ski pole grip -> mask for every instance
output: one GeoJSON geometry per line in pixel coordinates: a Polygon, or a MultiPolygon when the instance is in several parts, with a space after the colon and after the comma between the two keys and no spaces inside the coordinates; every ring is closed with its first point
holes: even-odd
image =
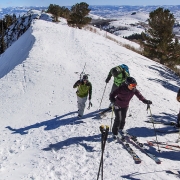
{"type": "Polygon", "coordinates": [[[108,133],[109,129],[109,126],[107,124],[106,126],[106,130],[108,133]]]}
{"type": "Polygon", "coordinates": [[[103,133],[105,129],[104,130],[104,125],[102,125],[98,128],[100,128],[101,133],[103,133]]]}

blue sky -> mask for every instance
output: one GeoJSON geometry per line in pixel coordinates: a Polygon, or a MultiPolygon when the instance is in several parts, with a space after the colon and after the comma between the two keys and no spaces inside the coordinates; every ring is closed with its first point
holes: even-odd
{"type": "Polygon", "coordinates": [[[49,4],[56,4],[62,6],[71,6],[77,3],[84,2],[85,2],[90,5],[177,5],[179,4],[180,6],[180,1],[178,4],[178,0],[125,0],[127,1],[121,0],[85,0],[87,1],[80,0],[82,1],[74,0],[0,0],[0,8],[4,7],[15,6],[31,6],[29,5],[38,6],[49,6],[49,4]]]}

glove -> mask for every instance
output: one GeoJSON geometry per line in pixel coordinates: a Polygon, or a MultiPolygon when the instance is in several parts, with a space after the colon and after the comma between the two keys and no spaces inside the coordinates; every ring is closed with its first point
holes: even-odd
{"type": "Polygon", "coordinates": [[[180,96],[177,96],[177,101],[180,102],[180,96]]]}
{"type": "Polygon", "coordinates": [[[146,104],[152,104],[152,101],[148,100],[144,99],[146,100],[143,100],[143,103],[146,104]]]}
{"type": "Polygon", "coordinates": [[[108,77],[105,81],[107,84],[109,82],[109,78],[108,77]]]}
{"type": "Polygon", "coordinates": [[[116,101],[114,97],[113,99],[109,99],[111,103],[111,105],[114,105],[115,101],[116,101]]]}
{"type": "Polygon", "coordinates": [[[90,99],[89,101],[89,105],[87,109],[88,109],[89,111],[90,107],[92,107],[92,104],[90,99]]]}

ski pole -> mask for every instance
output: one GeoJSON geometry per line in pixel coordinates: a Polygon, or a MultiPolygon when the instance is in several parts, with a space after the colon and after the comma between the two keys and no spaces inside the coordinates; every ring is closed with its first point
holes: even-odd
{"type": "Polygon", "coordinates": [[[128,110],[129,108],[129,117],[131,117],[132,116],[131,111],[129,106],[128,110]]]}
{"type": "Polygon", "coordinates": [[[112,123],[114,110],[114,105],[112,105],[112,110],[111,121],[110,132],[112,132],[112,123]]]}
{"type": "Polygon", "coordinates": [[[103,168],[103,159],[104,145],[105,147],[104,140],[105,130],[104,125],[102,125],[98,128],[100,128],[101,134],[101,151],[102,149],[101,154],[101,158],[99,168],[97,179],[98,180],[99,179],[100,169],[102,172],[101,171],[101,176],[103,176],[103,169],[102,171],[103,168]]]}
{"type": "Polygon", "coordinates": [[[157,137],[157,135],[154,123],[154,119],[153,119],[151,111],[150,106],[151,105],[147,104],[147,111],[149,109],[151,117],[151,118],[153,125],[154,130],[156,138],[156,140],[158,147],[158,152],[160,152],[159,146],[158,142],[159,144],[157,137]]]}
{"type": "Polygon", "coordinates": [[[106,89],[107,83],[106,83],[103,93],[100,104],[99,109],[100,111],[102,101],[104,96],[105,91],[106,89]]]}
{"type": "Polygon", "coordinates": [[[105,145],[106,143],[109,130],[109,126],[105,126],[107,127],[105,129],[103,124],[102,126],[101,124],[100,128],[101,134],[102,132],[101,145],[102,152],[101,155],[101,159],[99,167],[98,175],[97,176],[97,180],[99,179],[100,169],[101,171],[101,179],[103,180],[103,154],[105,149],[105,145]]]}

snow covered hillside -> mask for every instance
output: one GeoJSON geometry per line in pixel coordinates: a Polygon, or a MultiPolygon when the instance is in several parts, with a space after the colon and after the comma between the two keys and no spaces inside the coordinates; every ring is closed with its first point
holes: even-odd
{"type": "MultiPolygon", "coordinates": [[[[1,79],[0,88],[0,97],[1,101],[0,108],[0,174],[2,180],[27,180],[31,179],[36,180],[96,180],[101,156],[101,134],[99,128],[102,124],[111,126],[111,112],[105,119],[98,119],[98,111],[105,86],[105,80],[111,67],[124,63],[128,65],[132,76],[139,82],[137,87],[145,97],[153,102],[151,106],[151,111],[155,119],[167,121],[176,121],[176,116],[179,110],[179,105],[176,99],[176,94],[180,85],[179,78],[163,66],[129,50],[104,37],[98,35],[91,32],[72,28],[67,26],[65,22],[55,23],[36,19],[29,29],[10,47],[6,51],[0,58],[0,75],[1,79]],[[86,73],[90,74],[89,80],[91,81],[93,87],[92,98],[93,107],[89,110],[85,109],[85,116],[81,119],[76,118],[77,114],[77,108],[76,89],[73,89],[73,85],[80,77],[74,72],[82,72],[84,65],[86,73]]],[[[161,149],[161,153],[158,153],[156,147],[149,147],[151,152],[158,156],[162,163],[159,165],[134,146],[130,145],[136,152],[142,160],[141,164],[135,164],[132,158],[121,144],[113,142],[106,144],[104,155],[104,180],[139,179],[166,180],[178,179],[175,175],[166,173],[169,169],[179,170],[180,164],[180,152],[171,150],[161,149]]],[[[130,104],[130,108],[127,115],[132,114],[132,116],[127,118],[125,129],[132,134],[136,135],[140,141],[146,144],[147,140],[153,140],[155,137],[153,126],[145,121],[149,119],[150,113],[146,111],[146,105],[134,97],[130,104]]],[[[157,134],[158,140],[165,142],[170,141],[174,142],[178,138],[178,134],[157,134]]],[[[108,97],[113,81],[111,80],[107,85],[101,106],[102,109],[108,107],[109,103],[108,97]]],[[[172,129],[172,127],[160,125],[155,125],[156,129],[165,130],[172,129]]]]}

